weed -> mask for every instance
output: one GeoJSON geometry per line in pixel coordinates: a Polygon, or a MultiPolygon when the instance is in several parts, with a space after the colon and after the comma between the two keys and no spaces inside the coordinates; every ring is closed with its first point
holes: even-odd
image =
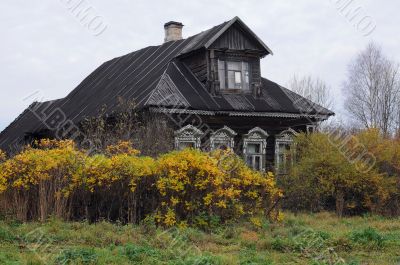
{"type": "Polygon", "coordinates": [[[14,235],[7,229],[1,226],[0,227],[0,242],[12,242],[16,239],[14,235]]]}
{"type": "Polygon", "coordinates": [[[143,262],[145,259],[150,258],[156,259],[160,257],[160,252],[151,247],[147,246],[139,246],[131,244],[127,244],[123,249],[123,255],[124,255],[132,262],[137,262],[135,263],[143,262]]]}
{"type": "Polygon", "coordinates": [[[350,239],[355,243],[360,245],[369,247],[373,248],[377,248],[379,249],[383,247],[385,243],[386,239],[379,233],[373,228],[370,227],[365,229],[357,231],[353,231],[350,235],[350,239]]]}
{"type": "Polygon", "coordinates": [[[64,265],[69,264],[74,264],[78,263],[85,264],[96,264],[97,259],[98,259],[97,255],[94,250],[95,249],[83,248],[72,248],[74,249],[69,249],[63,250],[57,258],[56,260],[56,264],[64,265]]]}

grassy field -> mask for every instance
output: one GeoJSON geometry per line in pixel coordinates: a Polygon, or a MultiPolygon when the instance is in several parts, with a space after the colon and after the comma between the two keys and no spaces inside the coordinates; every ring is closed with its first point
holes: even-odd
{"type": "Polygon", "coordinates": [[[51,219],[45,224],[34,223],[24,224],[8,221],[0,221],[0,264],[200,264],[380,264],[400,264],[400,219],[388,219],[374,216],[370,216],[339,219],[329,213],[296,216],[287,213],[283,222],[279,224],[262,223],[258,228],[250,223],[244,223],[214,228],[206,233],[195,229],[173,229],[167,230],[157,229],[151,224],[137,226],[112,224],[103,222],[93,225],[85,223],[67,223],[51,219]]]}

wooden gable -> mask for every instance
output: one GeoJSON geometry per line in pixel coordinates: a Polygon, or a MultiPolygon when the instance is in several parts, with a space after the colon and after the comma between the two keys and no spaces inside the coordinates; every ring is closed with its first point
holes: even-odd
{"type": "Polygon", "coordinates": [[[232,50],[246,50],[257,51],[263,53],[265,49],[261,44],[238,23],[235,23],[220,36],[209,48],[215,49],[232,50]]]}

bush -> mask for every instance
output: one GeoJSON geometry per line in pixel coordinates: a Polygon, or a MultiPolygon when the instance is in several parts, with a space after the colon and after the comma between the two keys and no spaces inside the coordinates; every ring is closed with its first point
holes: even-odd
{"type": "Polygon", "coordinates": [[[282,216],[274,209],[276,202],[282,195],[276,184],[272,173],[264,174],[251,170],[240,158],[230,151],[220,151],[208,153],[190,149],[168,153],[156,159],[139,155],[139,151],[132,148],[132,143],[122,142],[107,148],[104,154],[89,155],[82,150],[78,150],[72,141],[56,141],[44,140],[35,144],[37,148],[28,147],[20,153],[0,164],[1,169],[0,174],[1,213],[14,215],[18,220],[39,220],[44,221],[51,215],[67,220],[87,220],[91,222],[104,220],[138,223],[146,218],[153,218],[156,224],[164,226],[181,226],[194,225],[207,229],[228,221],[262,215],[270,217],[282,216]]]}
{"type": "Polygon", "coordinates": [[[229,220],[234,220],[244,216],[249,217],[265,211],[272,202],[281,196],[279,189],[275,186],[275,182],[271,173],[265,175],[249,169],[240,158],[229,151],[218,151],[209,155],[193,149],[187,149],[183,151],[174,152],[161,156],[157,164],[157,173],[159,177],[156,184],[161,196],[161,206],[156,217],[157,221],[167,226],[186,221],[197,223],[200,226],[211,226],[229,220]]]}
{"type": "Polygon", "coordinates": [[[367,160],[353,157],[360,153],[364,154],[357,139],[353,137],[345,143],[339,139],[331,137],[330,135],[319,133],[308,135],[299,135],[296,140],[297,163],[292,168],[289,175],[281,178],[280,184],[285,192],[285,202],[284,206],[292,210],[308,210],[312,211],[329,210],[335,210],[338,215],[349,214],[359,214],[377,211],[383,203],[389,198],[390,192],[388,188],[388,181],[380,171],[375,167],[371,167],[367,160]]]}
{"type": "Polygon", "coordinates": [[[85,159],[85,153],[76,149],[73,141],[56,141],[44,140],[39,143],[34,143],[38,148],[27,147],[25,150],[1,164],[0,179],[0,193],[3,192],[3,209],[11,209],[18,219],[24,221],[33,216],[43,221],[51,214],[61,218],[69,218],[65,209],[70,209],[70,201],[67,196],[63,196],[67,191],[79,168],[85,159]]]}

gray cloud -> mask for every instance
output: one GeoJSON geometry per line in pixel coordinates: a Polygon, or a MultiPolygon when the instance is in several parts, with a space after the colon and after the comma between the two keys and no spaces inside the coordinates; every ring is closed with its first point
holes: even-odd
{"type": "Polygon", "coordinates": [[[80,83],[88,74],[105,61],[147,46],[160,44],[163,39],[163,23],[172,20],[182,21],[186,25],[184,31],[185,36],[190,36],[238,15],[271,47],[275,54],[264,59],[262,65],[264,76],[284,85],[295,73],[300,75],[309,74],[316,75],[328,82],[336,94],[336,111],[342,113],[342,98],[341,83],[345,77],[347,64],[371,39],[381,44],[389,56],[400,61],[398,26],[400,19],[397,13],[400,8],[400,2],[395,0],[380,1],[362,0],[354,1],[368,14],[376,20],[377,28],[371,36],[364,37],[335,9],[334,0],[318,0],[284,1],[280,0],[260,1],[251,0],[243,1],[215,0],[192,1],[162,0],[145,1],[141,0],[132,1],[124,0],[109,1],[103,0],[86,0],[102,17],[108,28],[102,35],[95,37],[62,4],[64,0],[43,0],[39,1],[3,0],[0,5],[1,9],[0,21],[2,37],[0,44],[0,88],[2,93],[0,108],[0,131],[20,114],[31,103],[23,99],[38,90],[47,99],[63,98],[80,83]]]}

